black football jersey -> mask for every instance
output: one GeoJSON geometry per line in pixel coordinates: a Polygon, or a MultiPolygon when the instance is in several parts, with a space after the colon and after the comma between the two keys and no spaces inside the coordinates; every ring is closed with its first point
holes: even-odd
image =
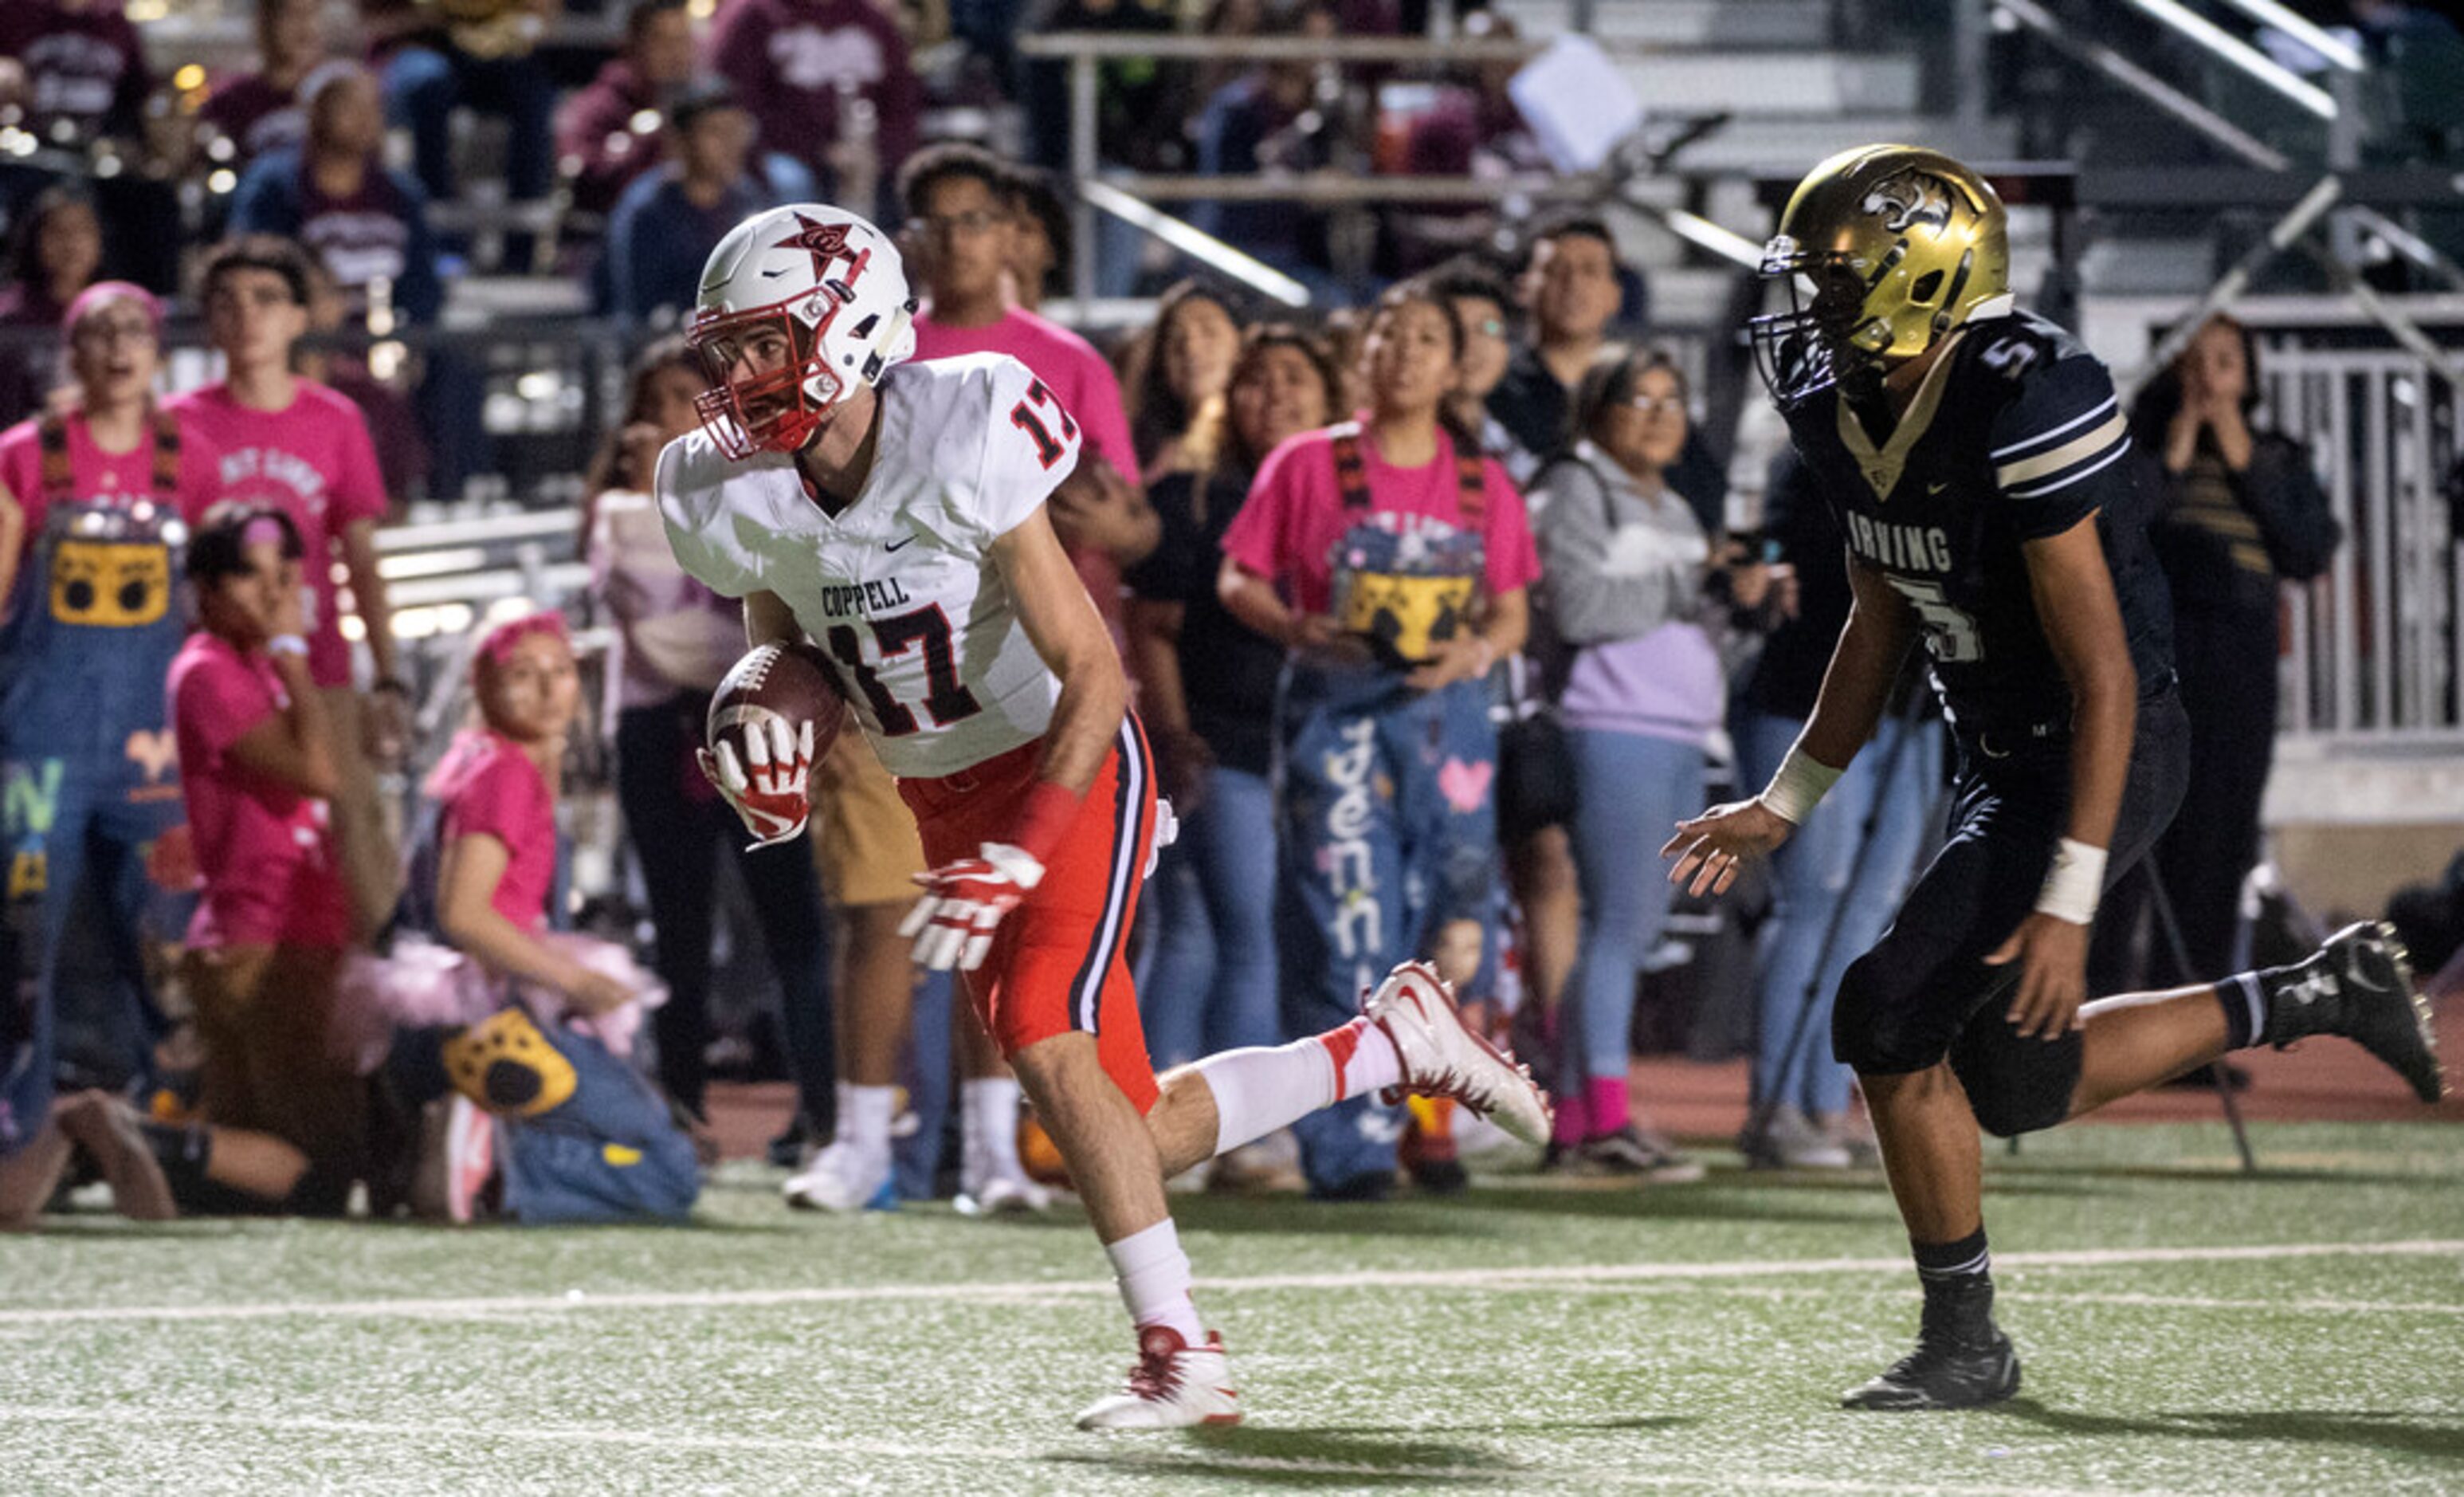
{"type": "Polygon", "coordinates": [[[1839,517],[1850,553],[1881,569],[1921,621],[1935,685],[1947,715],[1964,734],[2068,720],[2070,691],[2035,612],[2022,545],[2096,517],[2143,692],[2171,677],[2168,605],[2146,538],[2148,493],[2110,376],[2102,363],[2062,328],[2032,315],[2016,312],[1969,322],[1927,376],[1888,438],[1878,443],[1835,387],[1799,403],[1787,414],[1795,446],[1839,517]]]}

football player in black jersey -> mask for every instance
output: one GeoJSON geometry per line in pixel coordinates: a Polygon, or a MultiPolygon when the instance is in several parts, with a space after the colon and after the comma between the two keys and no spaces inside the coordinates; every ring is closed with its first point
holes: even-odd
{"type": "Polygon", "coordinates": [[[1802,457],[1841,518],[1855,600],[1808,725],[1763,792],[1682,824],[1663,851],[1697,892],[1726,891],[1743,862],[1781,844],[1871,734],[1906,650],[1921,635],[1960,755],[1947,844],[1910,891],[1890,931],[1845,973],[1834,1009],[1833,1048],[1860,1077],[1925,1294],[1917,1350],[1843,1398],[1849,1408],[1980,1407],[2016,1392],[2019,1363],[1992,1318],[1977,1126],[2003,1136],[2047,1127],[2242,1047],[2325,1033],[2351,1037],[2400,1072],[2425,1101],[2443,1090],[2426,1014],[2393,934],[2376,923],[2349,927],[2305,961],[2201,986],[2084,1002],[2087,934],[2102,887],[2149,848],[2182,798],[2188,743],[2167,641],[2167,599],[2146,553],[2136,457],[2106,369],[2062,329],[2013,308],[2003,205],[1978,175],[1939,152],[1885,144],[1848,151],[1818,165],[1791,197],[1762,270],[1789,289],[1792,310],[1754,320],[1758,363],[1802,457]]]}

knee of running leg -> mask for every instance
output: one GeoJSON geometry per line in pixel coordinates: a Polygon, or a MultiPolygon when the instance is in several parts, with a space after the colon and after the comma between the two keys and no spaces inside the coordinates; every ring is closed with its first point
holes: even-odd
{"type": "Polygon", "coordinates": [[[1923,1069],[1941,1058],[1940,1046],[1918,1042],[1904,1022],[1905,1007],[1883,976],[1884,970],[1870,954],[1852,963],[1842,978],[1832,1014],[1834,1053],[1837,1059],[1860,1073],[1899,1074],[1923,1069]]]}
{"type": "Polygon", "coordinates": [[[2052,1127],[2066,1117],[2077,1074],[2075,1066],[2065,1068],[2057,1064],[2011,1064],[2021,1057],[2012,1057],[2000,1063],[1981,1062],[1973,1056],[1953,1055],[1953,1068],[1968,1094],[1971,1110],[1980,1127],[1995,1137],[2008,1138],[2052,1127]]]}

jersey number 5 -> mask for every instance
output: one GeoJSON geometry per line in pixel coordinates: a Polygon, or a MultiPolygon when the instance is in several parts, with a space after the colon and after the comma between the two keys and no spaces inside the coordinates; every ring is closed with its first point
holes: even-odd
{"type": "Polygon", "coordinates": [[[1949,602],[1941,583],[1895,577],[1888,578],[1890,585],[1907,599],[1918,614],[1935,658],[1943,663],[1970,663],[1981,659],[1983,653],[1981,634],[1973,616],[1949,602]]]}
{"type": "Polygon", "coordinates": [[[1077,425],[1041,381],[1032,381],[1027,388],[1027,398],[1014,406],[1009,417],[1011,424],[1027,433],[1034,445],[1042,467],[1050,471],[1066,454],[1065,441],[1074,441],[1078,434],[1077,425]],[[1056,439],[1045,417],[1039,411],[1047,412],[1059,429],[1062,437],[1056,439]]]}
{"type": "MultiPolygon", "coordinates": [[[[868,622],[881,660],[900,655],[920,641],[923,645],[927,693],[922,703],[936,726],[946,727],[980,712],[979,702],[958,675],[955,663],[950,624],[938,604],[906,614],[868,622]]],[[[866,658],[853,626],[833,625],[827,633],[830,651],[851,673],[886,737],[906,737],[920,729],[913,713],[892,695],[866,658]]]]}

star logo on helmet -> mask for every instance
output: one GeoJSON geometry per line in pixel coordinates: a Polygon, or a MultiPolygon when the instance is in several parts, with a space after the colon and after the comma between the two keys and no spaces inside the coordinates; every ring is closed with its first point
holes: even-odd
{"type": "Polygon", "coordinates": [[[869,250],[851,253],[847,245],[850,225],[844,223],[825,224],[817,222],[800,212],[793,215],[799,231],[773,244],[772,249],[802,250],[810,253],[813,261],[813,277],[816,283],[827,282],[831,266],[839,260],[846,260],[849,268],[843,283],[849,287],[859,278],[869,256],[869,250]]]}

